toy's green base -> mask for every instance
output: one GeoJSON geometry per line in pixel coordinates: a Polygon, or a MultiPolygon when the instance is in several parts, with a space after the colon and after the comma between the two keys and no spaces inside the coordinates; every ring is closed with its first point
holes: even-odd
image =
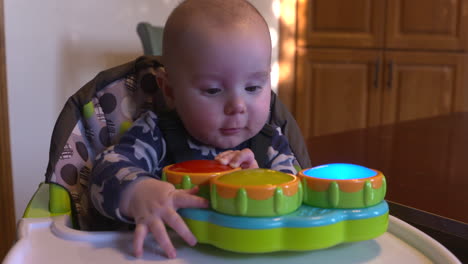
{"type": "Polygon", "coordinates": [[[261,230],[251,230],[227,228],[209,223],[190,219],[185,219],[187,224],[197,238],[199,243],[205,243],[213,245],[219,248],[231,251],[247,253],[261,253],[287,250],[290,251],[297,251],[314,250],[326,248],[342,243],[359,241],[373,239],[386,231],[388,222],[388,214],[372,219],[354,220],[343,222],[328,226],[303,228],[281,228],[261,230]]]}
{"type": "Polygon", "coordinates": [[[264,200],[257,200],[249,198],[245,188],[241,188],[239,189],[235,198],[223,198],[217,191],[216,185],[211,185],[210,200],[211,198],[211,205],[213,209],[221,213],[242,216],[252,216],[256,217],[261,216],[273,216],[282,215],[294,212],[302,203],[303,194],[302,191],[302,185],[299,183],[298,192],[290,196],[284,194],[282,188],[277,187],[272,197],[264,200]]]}
{"type": "Polygon", "coordinates": [[[381,187],[374,189],[370,181],[366,181],[362,190],[354,192],[349,192],[341,191],[339,186],[336,181],[332,181],[327,191],[315,191],[308,187],[307,179],[303,178],[302,182],[305,187],[304,190],[304,203],[312,206],[324,208],[339,208],[343,209],[348,208],[361,208],[373,206],[383,201],[386,193],[386,181],[384,176],[383,178],[383,182],[381,187]]]}
{"type": "Polygon", "coordinates": [[[233,220],[229,220],[224,224],[226,217],[210,210],[192,209],[185,209],[181,213],[185,221],[200,243],[206,243],[230,251],[248,253],[259,253],[279,251],[299,251],[323,249],[342,243],[359,241],[372,239],[378,237],[386,231],[388,226],[388,207],[385,201],[375,207],[380,209],[369,208],[352,210],[332,209],[321,209],[303,205],[295,212],[287,216],[267,218],[239,217],[230,216],[233,220]],[[274,227],[265,226],[260,223],[256,226],[252,223],[268,221],[269,218],[274,227]],[[233,227],[241,222],[245,222],[245,228],[233,227]],[[205,219],[193,215],[200,212],[205,215],[205,219]]]}

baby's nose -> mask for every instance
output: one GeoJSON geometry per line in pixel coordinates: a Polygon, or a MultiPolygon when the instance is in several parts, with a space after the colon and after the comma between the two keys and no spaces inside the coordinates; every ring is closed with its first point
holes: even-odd
{"type": "Polygon", "coordinates": [[[231,115],[235,114],[244,113],[246,109],[246,106],[244,101],[242,97],[231,97],[227,102],[224,109],[226,115],[231,115]]]}

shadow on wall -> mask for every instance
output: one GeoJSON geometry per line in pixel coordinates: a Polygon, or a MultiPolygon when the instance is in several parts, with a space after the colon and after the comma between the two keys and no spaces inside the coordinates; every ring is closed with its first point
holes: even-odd
{"type": "MultiPolygon", "coordinates": [[[[103,43],[80,43],[80,45],[74,45],[73,41],[68,40],[64,40],[60,52],[59,60],[57,64],[57,83],[56,102],[64,102],[57,104],[57,117],[66,101],[70,97],[83,86],[90,81],[100,72],[133,60],[144,54],[139,42],[139,49],[132,52],[129,47],[128,51],[112,47],[112,42],[107,45],[103,45],[103,43]]],[[[135,33],[135,39],[137,39],[136,31],[135,33]]]]}

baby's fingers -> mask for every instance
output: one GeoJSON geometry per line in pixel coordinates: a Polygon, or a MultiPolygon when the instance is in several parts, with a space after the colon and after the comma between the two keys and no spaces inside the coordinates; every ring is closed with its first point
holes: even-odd
{"type": "Polygon", "coordinates": [[[143,247],[144,241],[148,231],[147,226],[144,224],[137,224],[135,229],[134,234],[133,246],[135,257],[139,258],[140,257],[142,256],[143,252],[143,247]]]}
{"type": "Polygon", "coordinates": [[[168,258],[175,258],[176,256],[176,252],[174,247],[167,233],[167,231],[163,223],[159,218],[158,220],[154,220],[149,224],[149,228],[155,239],[165,253],[167,254],[168,258]]]}
{"type": "Polygon", "coordinates": [[[209,205],[209,201],[201,197],[194,195],[197,191],[199,187],[196,187],[189,190],[176,190],[177,194],[174,195],[173,201],[174,209],[176,210],[180,208],[207,208],[209,205]]]}
{"type": "Polygon", "coordinates": [[[177,212],[172,210],[168,210],[162,217],[165,223],[168,225],[181,237],[191,246],[195,245],[197,241],[195,237],[189,229],[181,217],[177,212]]]}
{"type": "Polygon", "coordinates": [[[231,159],[228,165],[234,168],[241,167],[244,169],[251,168],[258,168],[258,165],[255,159],[255,157],[253,153],[250,149],[246,148],[242,150],[234,152],[236,154],[231,157],[231,159]]]}
{"type": "Polygon", "coordinates": [[[215,160],[219,162],[224,165],[228,165],[231,159],[233,154],[234,154],[234,151],[230,150],[226,151],[225,151],[219,154],[215,157],[215,160]]]}

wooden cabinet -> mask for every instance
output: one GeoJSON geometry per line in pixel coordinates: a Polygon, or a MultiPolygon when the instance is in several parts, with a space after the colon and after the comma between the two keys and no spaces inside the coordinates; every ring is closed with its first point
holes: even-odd
{"type": "Polygon", "coordinates": [[[468,12],[468,2],[465,0],[387,0],[387,7],[386,14],[387,16],[385,29],[386,43],[386,48],[445,50],[458,51],[467,49],[466,35],[468,28],[467,20],[468,12]]]}
{"type": "Polygon", "coordinates": [[[295,104],[294,112],[305,138],[372,126],[430,117],[461,111],[468,111],[467,70],[467,41],[465,36],[468,31],[468,0],[308,0],[299,2],[297,19],[298,27],[295,104]]]}
{"type": "Polygon", "coordinates": [[[298,45],[302,47],[340,47],[379,48],[449,50],[467,50],[466,38],[468,13],[468,1],[464,0],[308,0],[299,2],[298,19],[298,45]]]}
{"type": "Polygon", "coordinates": [[[376,125],[381,121],[379,112],[381,89],[378,88],[382,73],[379,69],[381,62],[381,52],[369,50],[330,50],[303,49],[298,51],[298,56],[297,79],[295,115],[304,135],[323,135],[353,129],[364,128],[370,125],[376,125]]]}
{"type": "Polygon", "coordinates": [[[463,111],[464,106],[454,99],[463,93],[467,88],[464,78],[463,69],[466,62],[466,55],[464,54],[441,52],[401,52],[387,51],[385,54],[386,71],[382,86],[382,124],[389,124],[397,122],[437,116],[447,114],[458,111],[463,111]]]}
{"type": "Polygon", "coordinates": [[[309,0],[307,1],[299,1],[298,20],[299,34],[298,45],[302,47],[306,46],[323,47],[382,47],[384,38],[383,30],[385,14],[385,0],[309,0]]]}

